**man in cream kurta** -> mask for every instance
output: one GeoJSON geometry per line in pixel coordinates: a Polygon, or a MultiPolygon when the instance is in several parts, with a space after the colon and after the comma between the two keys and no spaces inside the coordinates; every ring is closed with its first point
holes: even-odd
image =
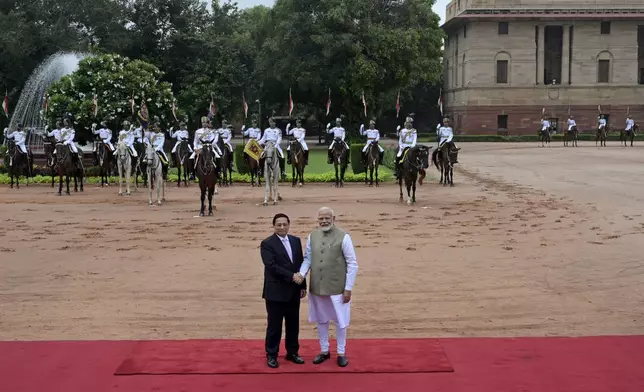
{"type": "Polygon", "coordinates": [[[336,325],[337,347],[337,362],[340,367],[344,367],[349,364],[345,354],[346,338],[346,330],[350,323],[351,294],[356,278],[358,267],[353,243],[349,235],[335,225],[335,217],[333,211],[327,207],[322,207],[318,213],[318,228],[310,234],[307,240],[303,263],[300,269],[300,280],[305,278],[310,269],[309,322],[316,322],[321,349],[320,353],[314,359],[313,364],[319,364],[330,358],[329,347],[329,322],[333,321],[336,325]]]}

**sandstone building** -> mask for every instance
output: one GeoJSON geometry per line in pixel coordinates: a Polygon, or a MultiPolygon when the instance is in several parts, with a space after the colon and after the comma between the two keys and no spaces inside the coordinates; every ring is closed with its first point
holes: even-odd
{"type": "Polygon", "coordinates": [[[573,115],[581,132],[596,129],[599,110],[607,117],[609,125],[613,130],[623,128],[628,110],[636,122],[644,122],[644,0],[453,0],[447,6],[445,23],[442,27],[448,37],[445,42],[443,96],[445,114],[452,118],[455,131],[470,134],[534,134],[539,126],[543,109],[546,117],[551,118],[561,131],[564,127],[569,113],[573,115]]]}

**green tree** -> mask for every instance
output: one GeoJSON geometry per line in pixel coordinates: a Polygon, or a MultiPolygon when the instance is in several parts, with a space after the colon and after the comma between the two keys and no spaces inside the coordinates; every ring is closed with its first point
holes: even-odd
{"type": "MultiPolygon", "coordinates": [[[[93,139],[90,129],[92,124],[107,121],[111,129],[120,129],[121,122],[125,120],[136,123],[136,114],[144,100],[149,110],[150,119],[157,115],[163,125],[175,123],[172,113],[172,105],[174,98],[170,85],[166,82],[160,82],[163,73],[153,65],[137,60],[132,61],[125,57],[113,53],[85,58],[81,61],[77,71],[52,85],[49,90],[49,108],[47,116],[50,123],[71,114],[75,122],[76,140],[82,144],[93,139]],[[131,97],[135,98],[135,115],[131,111],[131,97]],[[95,117],[93,101],[96,94],[97,100],[97,113],[95,117]]],[[[177,109],[177,119],[184,114],[177,109]]]]}

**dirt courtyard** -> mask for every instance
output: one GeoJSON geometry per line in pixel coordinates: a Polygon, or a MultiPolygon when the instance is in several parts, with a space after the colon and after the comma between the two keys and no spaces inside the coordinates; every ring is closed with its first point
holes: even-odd
{"type": "MultiPolygon", "coordinates": [[[[279,206],[261,207],[264,191],[241,183],[220,191],[215,218],[198,218],[198,186],[178,189],[170,184],[165,206],[148,208],[146,189],[128,198],[118,197],[118,186],[102,189],[87,184],[84,193],[59,197],[46,185],[0,190],[0,340],[264,338],[266,312],[261,296],[263,268],[259,254],[259,242],[272,233],[270,221],[275,212],[286,212],[292,218],[291,233],[304,238],[315,227],[315,211],[324,204],[336,210],[338,225],[350,232],[357,249],[359,271],[354,292],[349,337],[547,336],[644,334],[644,146],[596,148],[592,142],[577,148],[538,148],[535,143],[509,144],[463,143],[454,188],[439,186],[436,177],[418,188],[416,206],[398,203],[398,185],[386,184],[377,189],[349,183],[343,190],[324,184],[295,189],[284,183],[280,189],[284,200],[279,206]]],[[[307,323],[308,305],[304,299],[301,314],[302,338],[315,338],[314,326],[307,323]]]]}

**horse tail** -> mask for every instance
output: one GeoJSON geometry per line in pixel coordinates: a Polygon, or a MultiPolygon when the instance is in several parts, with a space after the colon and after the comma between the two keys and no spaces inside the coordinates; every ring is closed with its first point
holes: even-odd
{"type": "Polygon", "coordinates": [[[438,160],[438,154],[439,150],[437,149],[432,152],[432,161],[437,169],[438,170],[440,171],[438,160]]]}

